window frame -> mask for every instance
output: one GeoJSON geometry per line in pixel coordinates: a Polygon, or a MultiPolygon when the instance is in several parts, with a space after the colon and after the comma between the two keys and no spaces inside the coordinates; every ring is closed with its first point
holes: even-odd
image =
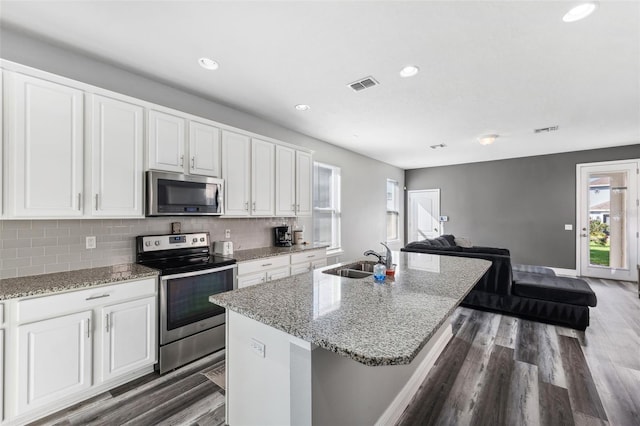
{"type": "Polygon", "coordinates": [[[385,208],[386,212],[385,216],[386,228],[386,242],[396,242],[400,240],[400,221],[399,182],[393,179],[387,178],[386,181],[386,187],[385,191],[386,195],[386,204],[385,208]],[[388,217],[391,214],[396,216],[395,224],[396,222],[395,238],[389,240],[389,221],[388,217]],[[393,184],[393,190],[391,194],[391,201],[393,201],[393,209],[389,209],[389,184],[393,184]]]}
{"type": "Polygon", "coordinates": [[[313,204],[312,208],[313,212],[313,243],[319,243],[317,234],[316,219],[319,216],[315,213],[331,213],[331,241],[327,250],[328,253],[335,252],[339,252],[342,250],[341,241],[341,168],[330,164],[314,161],[313,164],[313,204]],[[318,168],[322,168],[331,170],[331,182],[330,186],[331,194],[331,207],[319,207],[315,205],[316,199],[316,193],[318,172],[318,168]]]}

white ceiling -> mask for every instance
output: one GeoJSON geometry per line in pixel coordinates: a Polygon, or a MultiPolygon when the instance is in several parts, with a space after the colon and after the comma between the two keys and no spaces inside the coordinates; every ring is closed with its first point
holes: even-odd
{"type": "Polygon", "coordinates": [[[44,38],[258,116],[297,131],[405,169],[552,153],[640,143],[640,2],[601,1],[598,11],[584,20],[568,24],[560,20],[575,2],[559,1],[487,1],[405,2],[319,1],[313,2],[71,1],[21,2],[1,1],[0,23],[44,38]],[[346,84],[370,75],[382,84],[361,92],[353,92],[346,84]],[[205,55],[221,63],[216,72],[202,70],[196,60],[205,55]],[[422,71],[415,77],[402,80],[397,73],[406,64],[418,65],[422,71]],[[493,146],[480,146],[475,138],[488,132],[501,135],[493,146]],[[534,134],[533,128],[559,125],[556,133],[534,134]],[[293,108],[300,103],[309,104],[312,110],[300,113],[293,108]],[[448,147],[434,150],[428,146],[444,143],[448,147]]]}

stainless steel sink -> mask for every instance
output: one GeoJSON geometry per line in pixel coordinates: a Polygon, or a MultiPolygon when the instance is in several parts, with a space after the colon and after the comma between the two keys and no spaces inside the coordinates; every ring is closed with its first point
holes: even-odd
{"type": "Polygon", "coordinates": [[[376,262],[368,261],[360,261],[349,264],[333,269],[323,271],[323,273],[335,275],[343,277],[354,278],[356,279],[370,277],[373,273],[373,268],[376,262]]]}

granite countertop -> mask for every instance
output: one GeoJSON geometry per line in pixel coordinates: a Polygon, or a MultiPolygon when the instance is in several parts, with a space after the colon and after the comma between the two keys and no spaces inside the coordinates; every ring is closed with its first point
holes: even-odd
{"type": "Polygon", "coordinates": [[[293,254],[310,250],[322,249],[329,246],[325,244],[307,244],[305,245],[294,245],[290,247],[274,247],[276,246],[257,248],[253,249],[239,250],[234,251],[232,255],[228,256],[235,258],[239,262],[252,260],[276,256],[282,255],[293,254]]]}
{"type": "Polygon", "coordinates": [[[344,278],[321,272],[344,264],[330,266],[315,271],[229,292],[211,296],[210,301],[326,349],[371,366],[409,364],[492,264],[485,260],[459,257],[399,252],[394,252],[393,259],[397,264],[395,277],[386,279],[384,283],[376,283],[372,276],[361,279],[344,278]]]}
{"type": "Polygon", "coordinates": [[[159,271],[141,265],[129,263],[117,265],[64,272],[5,279],[0,279],[0,300],[5,300],[37,295],[43,295],[58,292],[92,287],[117,282],[159,276],[159,271]]]}

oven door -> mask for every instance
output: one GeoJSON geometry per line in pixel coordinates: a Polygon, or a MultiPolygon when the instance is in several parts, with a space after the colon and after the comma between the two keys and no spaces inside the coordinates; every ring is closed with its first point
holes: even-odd
{"type": "Polygon", "coordinates": [[[232,290],[237,287],[236,275],[237,265],[234,264],[218,268],[160,277],[160,344],[163,345],[197,333],[204,330],[223,324],[225,320],[225,309],[208,301],[210,295],[232,290]]]}

